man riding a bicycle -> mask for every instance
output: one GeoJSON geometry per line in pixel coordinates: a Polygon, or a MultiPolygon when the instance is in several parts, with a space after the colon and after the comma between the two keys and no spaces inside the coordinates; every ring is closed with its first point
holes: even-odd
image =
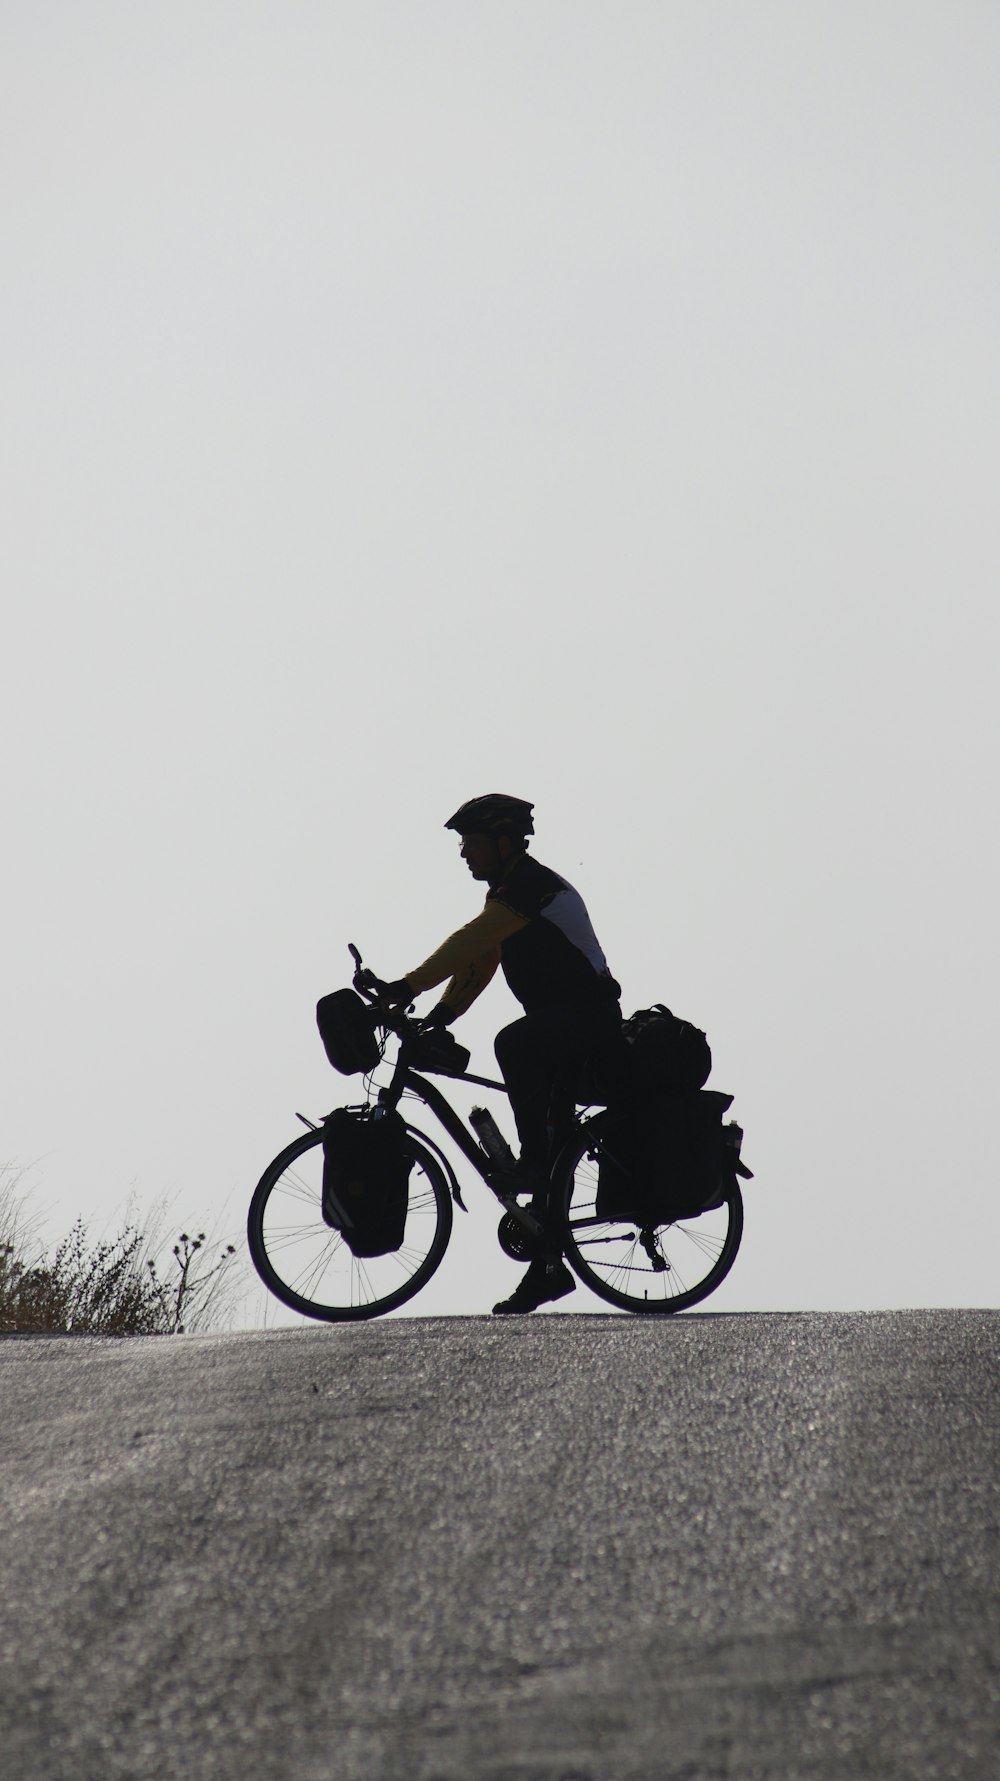
{"type": "MultiPolygon", "coordinates": [[[[488,885],[483,912],[450,936],[421,963],[387,986],[388,1000],[400,1003],[445,983],[444,995],[422,1024],[431,1030],[446,1027],[470,1007],[500,966],[525,1015],[498,1033],[494,1049],[511,1103],[520,1143],[520,1156],[509,1180],[509,1192],[530,1193],[532,1207],[552,1230],[548,1193],[550,1166],[572,1126],[575,1103],[585,1073],[610,1059],[621,1031],[620,987],[612,976],[579,893],[564,878],[529,855],[526,842],[533,831],[532,804],[503,794],[490,794],[465,802],[444,825],[461,837],[461,855],[473,877],[488,885]]],[[[547,1254],[533,1261],[513,1295],[493,1308],[498,1313],[528,1312],[571,1291],[575,1283],[552,1236],[547,1254]]]]}
{"type": "Polygon", "coordinates": [[[631,1314],[668,1315],[702,1302],[727,1276],[740,1249],[744,1217],[741,1181],[752,1177],[741,1156],[742,1128],[726,1118],[733,1096],[703,1087],[711,1057],[703,1034],[657,1003],[620,1024],[619,995],[579,894],[561,876],[528,856],[532,805],[493,793],[464,805],[449,819],[470,872],[488,886],[483,911],[405,976],[388,984],[367,966],[353,943],[354,985],[321,997],[316,1018],[329,1062],[342,1075],[364,1078],[364,1103],[335,1108],[321,1122],[296,1114],[305,1129],[272,1158],[256,1185],[247,1214],[247,1241],[253,1264],[268,1290],[294,1313],[336,1323],[386,1315],[408,1303],[430,1281],[446,1252],[462,1190],[448,1153],[406,1114],[420,1102],[504,1210],[496,1235],[507,1257],[532,1263],[513,1295],[493,1308],[499,1312],[528,1312],[571,1291],[575,1278],[605,1302],[631,1314]],[[470,1072],[469,1053],[447,1030],[489,982],[499,964],[525,1012],[495,1040],[504,1083],[470,1072]],[[434,1075],[509,1093],[522,1145],[516,1163],[485,1107],[462,1114],[441,1091],[434,1075]],[[440,1003],[423,1022],[410,1017],[411,998],[443,984],[440,1003]],[[385,1060],[392,1073],[375,1087],[374,1073],[385,1060]]]}

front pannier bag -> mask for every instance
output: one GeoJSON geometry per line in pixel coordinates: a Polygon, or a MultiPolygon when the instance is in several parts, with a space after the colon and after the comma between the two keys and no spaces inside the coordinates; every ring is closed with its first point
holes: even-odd
{"type": "Polygon", "coordinates": [[[328,1060],[337,1071],[346,1075],[369,1072],[377,1066],[380,1056],[373,1011],[353,989],[344,988],[323,997],[316,1007],[317,1024],[328,1060]]]}
{"type": "Polygon", "coordinates": [[[398,1112],[378,1106],[371,1108],[338,1108],[323,1121],[323,1167],[322,1212],[326,1224],[341,1232],[354,1255],[367,1259],[398,1250],[403,1244],[408,1206],[408,1188],[412,1159],[407,1150],[405,1125],[398,1112]]]}

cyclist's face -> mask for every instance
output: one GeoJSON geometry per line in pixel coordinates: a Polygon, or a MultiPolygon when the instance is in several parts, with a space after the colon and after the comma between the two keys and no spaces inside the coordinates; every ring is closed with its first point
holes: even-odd
{"type": "Polygon", "coordinates": [[[489,881],[501,872],[503,862],[496,838],[486,834],[468,834],[461,838],[460,853],[474,879],[489,881]]]}

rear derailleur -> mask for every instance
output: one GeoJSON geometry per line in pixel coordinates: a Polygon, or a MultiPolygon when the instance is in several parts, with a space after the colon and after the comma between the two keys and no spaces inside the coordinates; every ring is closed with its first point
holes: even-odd
{"type": "Polygon", "coordinates": [[[649,1227],[645,1227],[639,1230],[639,1241],[649,1260],[655,1273],[670,1271],[670,1263],[663,1254],[660,1247],[656,1229],[649,1227]]]}

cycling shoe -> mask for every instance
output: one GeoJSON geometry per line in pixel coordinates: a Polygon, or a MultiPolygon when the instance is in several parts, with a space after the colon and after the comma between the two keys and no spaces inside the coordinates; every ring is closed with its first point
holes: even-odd
{"type": "Polygon", "coordinates": [[[562,1261],[547,1261],[539,1259],[532,1262],[518,1286],[510,1297],[497,1303],[493,1308],[494,1315],[528,1314],[544,1303],[558,1300],[574,1290],[576,1282],[571,1272],[562,1261]]]}

